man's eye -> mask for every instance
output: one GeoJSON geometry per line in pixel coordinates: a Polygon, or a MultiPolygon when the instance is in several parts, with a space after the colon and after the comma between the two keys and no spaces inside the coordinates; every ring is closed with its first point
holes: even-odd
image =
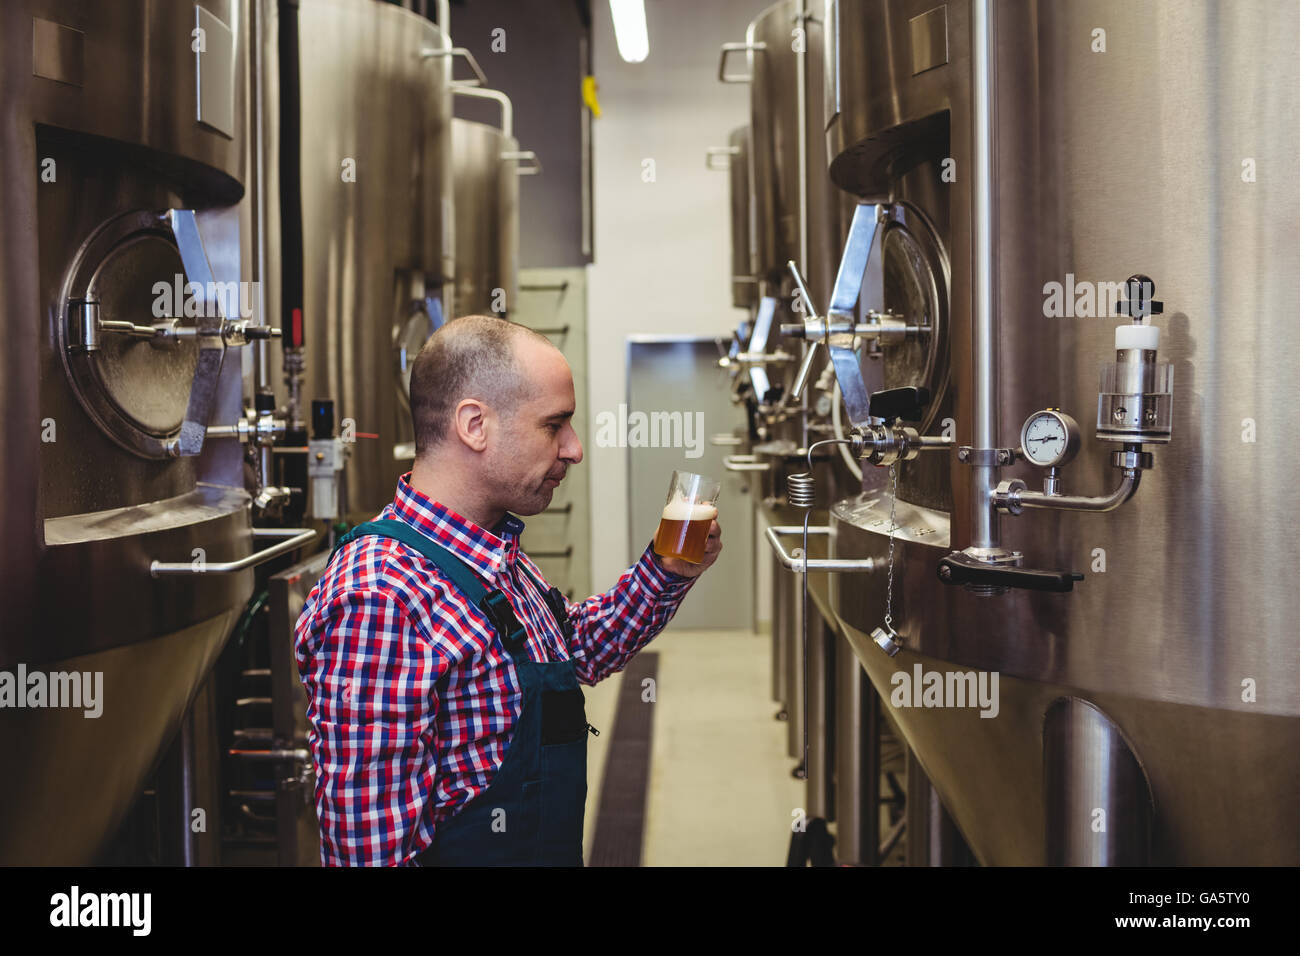
{"type": "Polygon", "coordinates": [[[548,430],[553,434],[558,434],[558,432],[562,426],[557,423],[552,423],[547,425],[548,430]]]}

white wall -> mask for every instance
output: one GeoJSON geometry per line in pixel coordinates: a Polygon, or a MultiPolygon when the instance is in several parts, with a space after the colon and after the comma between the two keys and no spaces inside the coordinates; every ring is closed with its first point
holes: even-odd
{"type": "MultiPolygon", "coordinates": [[[[592,53],[602,115],[593,122],[593,223],[594,263],[588,268],[589,423],[602,411],[614,412],[626,396],[626,336],[634,333],[727,334],[745,315],[731,307],[728,175],[705,169],[705,149],[726,144],[729,131],[748,122],[749,86],[720,84],[716,77],[720,44],[744,39],[746,25],[770,4],[754,0],[646,0],[650,55],[640,64],[625,63],[618,54],[607,1],[593,2],[592,53]],[[644,159],[654,159],[656,181],[642,182],[644,159]]],[[[591,477],[592,525],[592,583],[597,592],[609,587],[629,562],[626,449],[596,447],[594,425],[586,451],[591,477]]],[[[732,55],[730,71],[743,68],[743,55],[732,55]]],[[[716,381],[700,387],[722,387],[716,381]]]]}

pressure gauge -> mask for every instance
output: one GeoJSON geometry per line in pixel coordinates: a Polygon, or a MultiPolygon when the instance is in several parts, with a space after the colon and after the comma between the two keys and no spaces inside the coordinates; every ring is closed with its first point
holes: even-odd
{"type": "Polygon", "coordinates": [[[1070,416],[1056,409],[1047,409],[1033,413],[1026,421],[1021,431],[1021,444],[1026,460],[1040,467],[1049,468],[1062,466],[1074,458],[1081,445],[1080,430],[1077,422],[1070,416]]]}

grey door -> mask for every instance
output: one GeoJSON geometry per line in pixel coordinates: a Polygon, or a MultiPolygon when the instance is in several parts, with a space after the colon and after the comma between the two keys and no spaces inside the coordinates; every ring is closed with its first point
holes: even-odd
{"type": "Polygon", "coordinates": [[[727,376],[717,365],[719,346],[715,337],[631,336],[627,345],[627,403],[618,416],[625,418],[629,483],[630,561],[635,561],[654,536],[673,469],[701,473],[722,481],[718,520],[723,530],[724,554],[695,586],[673,621],[680,628],[753,628],[754,535],[752,503],[746,474],[725,471],[722,459],[735,448],[713,446],[709,440],[712,435],[735,432],[744,425],[744,410],[730,402],[727,376]],[[638,434],[638,414],[644,428],[638,434]]]}

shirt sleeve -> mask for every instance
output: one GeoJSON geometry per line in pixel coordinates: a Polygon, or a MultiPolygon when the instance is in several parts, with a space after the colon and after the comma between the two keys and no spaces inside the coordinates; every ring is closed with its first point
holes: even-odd
{"type": "Polygon", "coordinates": [[[636,564],[623,573],[613,588],[603,594],[593,596],[579,603],[568,605],[569,618],[575,630],[568,649],[575,662],[575,671],[580,682],[592,685],[623,669],[635,654],[659,634],[668,623],[697,579],[678,575],[663,569],[649,544],[636,564]]]}
{"type": "Polygon", "coordinates": [[[438,703],[433,687],[450,665],[419,632],[405,607],[390,594],[378,589],[359,589],[328,595],[318,607],[309,603],[298,622],[295,655],[308,697],[309,740],[317,776],[315,794],[321,837],[322,865],[410,865],[417,853],[432,842],[433,828],[426,811],[434,775],[435,731],[438,703]]]}

